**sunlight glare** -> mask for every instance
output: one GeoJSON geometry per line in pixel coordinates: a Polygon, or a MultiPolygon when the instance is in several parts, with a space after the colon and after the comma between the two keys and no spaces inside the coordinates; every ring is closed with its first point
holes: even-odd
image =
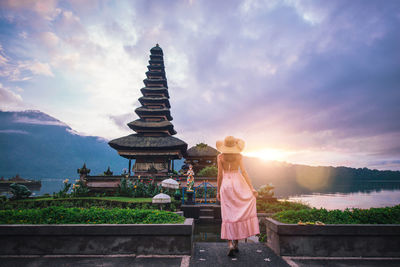
{"type": "Polygon", "coordinates": [[[276,149],[263,149],[265,150],[261,150],[249,152],[244,152],[243,154],[248,157],[255,157],[266,161],[273,160],[284,160],[286,156],[287,153],[285,151],[276,149]]]}

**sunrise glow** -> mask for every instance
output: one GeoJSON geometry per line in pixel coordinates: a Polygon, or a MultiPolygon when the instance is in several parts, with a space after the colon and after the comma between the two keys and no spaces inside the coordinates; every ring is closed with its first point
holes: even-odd
{"type": "Polygon", "coordinates": [[[242,154],[248,157],[255,157],[266,161],[273,160],[285,160],[285,158],[291,153],[286,151],[275,149],[265,149],[261,150],[248,152],[245,152],[242,154]]]}

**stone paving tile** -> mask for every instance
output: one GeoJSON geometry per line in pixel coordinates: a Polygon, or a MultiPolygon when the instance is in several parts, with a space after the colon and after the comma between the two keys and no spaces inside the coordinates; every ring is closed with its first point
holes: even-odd
{"type": "Polygon", "coordinates": [[[194,244],[194,252],[190,262],[190,267],[197,267],[208,266],[206,267],[238,266],[255,267],[262,266],[287,267],[290,266],[270,249],[261,243],[239,243],[240,252],[236,254],[235,258],[227,257],[228,248],[227,243],[213,243],[199,242],[194,244]]]}

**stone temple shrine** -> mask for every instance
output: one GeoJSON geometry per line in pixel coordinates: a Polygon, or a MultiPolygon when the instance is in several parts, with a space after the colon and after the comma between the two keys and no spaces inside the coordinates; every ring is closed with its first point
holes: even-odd
{"type": "Polygon", "coordinates": [[[136,133],[109,141],[109,145],[116,150],[120,156],[129,159],[129,168],[131,171],[131,160],[134,159],[135,163],[132,169],[136,176],[144,174],[161,175],[165,176],[173,170],[173,160],[181,158],[186,155],[187,143],[173,136],[177,133],[174,129],[172,122],[173,119],[170,112],[170,107],[168,88],[164,64],[162,48],[158,44],[150,50],[150,58],[147,72],[146,73],[147,78],[143,81],[145,86],[140,90],[143,96],[138,99],[141,105],[135,111],[139,118],[127,124],[136,133]]]}

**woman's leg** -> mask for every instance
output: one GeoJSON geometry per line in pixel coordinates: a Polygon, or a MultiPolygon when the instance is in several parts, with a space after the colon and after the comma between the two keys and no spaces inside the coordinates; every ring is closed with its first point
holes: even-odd
{"type": "Polygon", "coordinates": [[[235,252],[239,252],[238,245],[238,240],[235,240],[233,241],[234,249],[235,252]]]}
{"type": "Polygon", "coordinates": [[[229,250],[227,255],[231,257],[235,256],[234,255],[234,246],[232,240],[228,240],[228,244],[229,250]]]}

